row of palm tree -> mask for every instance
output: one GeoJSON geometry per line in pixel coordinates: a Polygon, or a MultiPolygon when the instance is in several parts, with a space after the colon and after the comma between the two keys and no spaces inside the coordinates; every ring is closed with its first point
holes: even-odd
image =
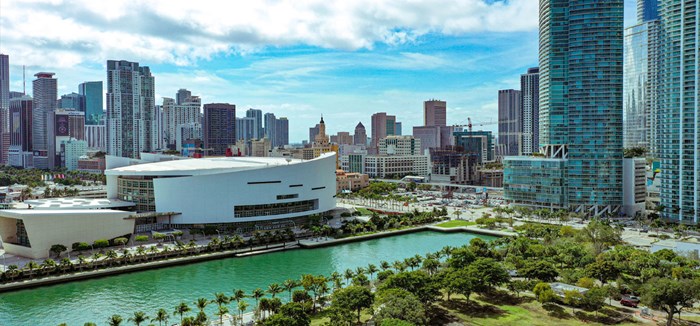
{"type": "Polygon", "coordinates": [[[3,282],[9,282],[41,276],[64,274],[74,272],[81,272],[87,269],[95,270],[101,268],[108,268],[116,266],[143,263],[189,255],[196,255],[202,253],[227,250],[236,250],[246,245],[251,246],[265,244],[267,247],[271,243],[293,241],[295,237],[294,232],[289,229],[272,232],[255,232],[247,242],[239,235],[212,238],[206,246],[198,246],[195,241],[191,240],[187,243],[178,241],[174,247],[168,246],[159,247],[155,245],[147,247],[143,245],[136,247],[134,251],[124,248],[119,251],[113,249],[97,252],[89,256],[77,255],[77,262],[73,262],[69,258],[65,257],[58,262],[50,258],[46,259],[40,264],[34,261],[27,262],[22,268],[16,265],[9,265],[6,271],[0,275],[3,282]]]}
{"type": "MultiPolygon", "coordinates": [[[[342,273],[334,272],[328,276],[320,275],[316,276],[307,274],[298,279],[288,279],[280,283],[270,283],[266,289],[257,288],[247,293],[241,289],[234,289],[229,296],[223,292],[214,293],[211,299],[201,297],[191,303],[183,301],[176,305],[172,313],[163,308],[159,309],[150,317],[143,311],[135,311],[126,321],[138,326],[146,322],[158,322],[158,326],[167,325],[171,317],[179,321],[179,325],[186,326],[206,325],[210,320],[204,309],[211,304],[217,305],[214,314],[218,320],[218,325],[223,325],[224,317],[229,316],[235,325],[243,325],[243,316],[251,306],[245,299],[249,298],[255,301],[253,308],[254,317],[260,321],[278,312],[282,302],[278,296],[283,293],[287,294],[286,301],[291,302],[296,299],[295,289],[302,287],[305,293],[311,293],[311,309],[315,312],[317,308],[322,307],[332,293],[350,285],[371,286],[375,279],[375,274],[386,271],[403,272],[408,269],[413,270],[422,269],[432,275],[436,273],[442,262],[449,258],[455,248],[446,246],[437,252],[429,253],[424,257],[417,255],[392,262],[382,261],[377,265],[369,263],[366,267],[360,266],[354,269],[347,269],[342,273]],[[229,308],[233,303],[233,310],[229,308]]],[[[111,326],[121,326],[125,319],[120,315],[111,315],[106,322],[111,326]]],[[[92,322],[84,325],[94,325],[92,322]]]]}

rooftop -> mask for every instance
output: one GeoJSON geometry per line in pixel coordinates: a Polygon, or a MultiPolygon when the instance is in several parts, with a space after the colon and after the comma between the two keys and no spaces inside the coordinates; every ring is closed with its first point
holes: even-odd
{"type": "MultiPolygon", "coordinates": [[[[159,175],[186,175],[215,173],[223,170],[230,172],[241,170],[248,170],[302,163],[309,160],[296,159],[285,157],[204,157],[206,158],[173,160],[157,162],[137,164],[111,169],[105,171],[105,175],[124,175],[135,174],[137,175],[157,173],[159,175]]],[[[327,153],[320,156],[318,159],[335,154],[333,153],[327,153]]]]}
{"type": "Polygon", "coordinates": [[[26,200],[23,203],[30,205],[32,209],[39,210],[69,210],[92,209],[104,209],[111,208],[130,207],[135,205],[134,203],[130,202],[113,199],[106,199],[68,198],[50,198],[48,199],[26,200]]]}

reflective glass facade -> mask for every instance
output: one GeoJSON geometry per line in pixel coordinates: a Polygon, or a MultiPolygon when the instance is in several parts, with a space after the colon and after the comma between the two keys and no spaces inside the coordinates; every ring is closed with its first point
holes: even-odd
{"type": "Polygon", "coordinates": [[[517,203],[522,206],[551,208],[555,209],[566,208],[568,204],[565,185],[567,176],[566,163],[566,159],[554,159],[523,157],[506,157],[503,162],[504,166],[504,192],[506,200],[517,203]]]}
{"type": "Polygon", "coordinates": [[[658,63],[659,59],[658,52],[658,19],[629,27],[625,29],[624,52],[624,96],[623,100],[624,114],[624,148],[643,147],[647,149],[650,156],[657,157],[657,152],[656,136],[658,125],[656,116],[657,112],[658,63]]]}
{"type": "Polygon", "coordinates": [[[661,167],[661,204],[665,207],[661,214],[664,218],[691,223],[698,223],[700,213],[700,140],[698,127],[700,123],[700,114],[698,102],[700,97],[699,77],[700,73],[699,56],[700,46],[698,42],[699,26],[697,15],[699,5],[697,0],[664,0],[660,5],[661,22],[660,29],[660,42],[663,46],[660,67],[659,122],[663,129],[659,134],[659,143],[661,167]]]}

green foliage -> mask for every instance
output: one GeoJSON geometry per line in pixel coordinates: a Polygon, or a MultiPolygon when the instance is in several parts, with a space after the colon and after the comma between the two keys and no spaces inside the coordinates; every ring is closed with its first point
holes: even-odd
{"type": "Polygon", "coordinates": [[[105,248],[109,246],[109,241],[105,239],[97,239],[99,240],[95,240],[93,244],[94,248],[105,248]]]}
{"type": "Polygon", "coordinates": [[[390,318],[388,319],[383,319],[379,325],[382,326],[414,326],[417,324],[412,323],[399,319],[390,318]]]}
{"type": "Polygon", "coordinates": [[[405,290],[417,297],[423,302],[430,303],[435,302],[440,295],[439,289],[439,285],[432,281],[428,274],[423,271],[413,271],[411,272],[400,272],[391,276],[381,285],[380,290],[396,288],[405,290]]]}
{"type": "Polygon", "coordinates": [[[357,321],[360,322],[361,312],[362,309],[370,307],[374,301],[374,295],[367,287],[353,285],[337,291],[333,294],[332,306],[338,308],[357,312],[357,321]]]}
{"type": "Polygon", "coordinates": [[[533,292],[537,298],[540,303],[544,303],[551,302],[556,300],[556,295],[548,283],[540,282],[533,288],[533,292]]]}
{"type": "Polygon", "coordinates": [[[125,245],[128,241],[128,239],[124,237],[118,237],[113,240],[113,243],[116,245],[121,245],[121,246],[125,245]]]}
{"type": "Polygon", "coordinates": [[[654,309],[660,309],[667,313],[668,325],[671,325],[675,314],[679,314],[684,308],[691,308],[695,302],[700,301],[700,280],[696,279],[688,279],[676,280],[665,278],[661,278],[652,280],[644,285],[641,290],[642,292],[641,302],[646,305],[654,309]]]}
{"type": "Polygon", "coordinates": [[[382,307],[375,316],[376,324],[383,325],[385,320],[400,320],[408,324],[425,325],[427,322],[425,308],[418,298],[407,291],[402,289],[387,289],[377,293],[376,307],[382,307]]]}
{"type": "Polygon", "coordinates": [[[72,244],[72,250],[75,251],[83,251],[91,249],[91,247],[88,243],[84,242],[77,242],[72,244]]]}
{"type": "Polygon", "coordinates": [[[629,148],[626,148],[623,150],[623,154],[625,158],[630,158],[645,157],[648,151],[646,148],[642,147],[633,147],[629,148]]]}
{"type": "Polygon", "coordinates": [[[305,306],[301,303],[291,302],[281,306],[279,312],[264,321],[262,325],[269,326],[306,326],[310,325],[310,317],[305,306]]]}
{"type": "Polygon", "coordinates": [[[63,252],[67,250],[67,248],[65,245],[59,244],[55,244],[50,247],[50,252],[57,256],[58,256],[63,252]]]}
{"type": "Polygon", "coordinates": [[[518,269],[518,273],[519,275],[528,279],[535,279],[540,280],[546,282],[550,282],[554,281],[559,274],[553,265],[549,262],[542,260],[528,260],[522,268],[518,269]]]}
{"type": "Polygon", "coordinates": [[[149,239],[150,238],[146,235],[138,235],[133,239],[137,242],[147,242],[149,239]]]}
{"type": "Polygon", "coordinates": [[[564,297],[563,299],[564,303],[572,307],[579,307],[583,304],[584,300],[584,296],[581,292],[574,290],[565,290],[564,293],[564,297]]]}

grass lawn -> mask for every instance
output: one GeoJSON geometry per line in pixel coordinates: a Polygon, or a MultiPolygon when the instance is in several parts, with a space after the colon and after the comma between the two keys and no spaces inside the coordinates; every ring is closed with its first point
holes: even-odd
{"type": "Polygon", "coordinates": [[[363,216],[371,216],[372,214],[372,213],[369,209],[361,207],[355,207],[356,211],[360,212],[363,216]]]}
{"type": "MultiPolygon", "coordinates": [[[[439,307],[449,319],[443,322],[463,322],[467,325],[493,326],[518,325],[571,325],[575,326],[594,325],[604,325],[594,321],[594,313],[585,312],[577,309],[574,315],[571,309],[549,304],[546,308],[531,298],[527,298],[519,302],[514,302],[520,299],[512,298],[487,299],[493,303],[489,303],[477,295],[473,295],[468,304],[462,295],[453,295],[451,301],[442,301],[439,307]]],[[[633,322],[626,322],[615,325],[629,326],[639,324],[633,322]]],[[[604,316],[600,312],[598,316],[604,316]]]]}
{"type": "Polygon", "coordinates": [[[463,220],[452,220],[450,221],[444,222],[436,225],[436,226],[444,228],[452,228],[457,227],[472,226],[477,224],[474,222],[463,220]]]}

